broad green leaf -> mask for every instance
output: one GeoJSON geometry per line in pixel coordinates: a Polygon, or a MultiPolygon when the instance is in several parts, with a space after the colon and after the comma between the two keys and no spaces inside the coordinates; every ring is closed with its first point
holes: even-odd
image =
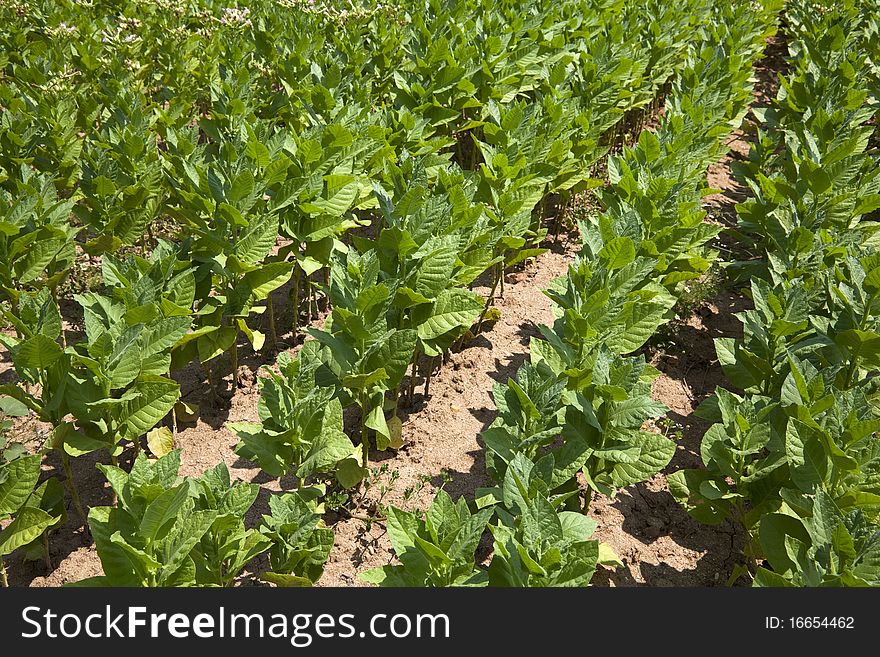
{"type": "Polygon", "coordinates": [[[360,455],[360,450],[354,455],[358,458],[347,458],[339,462],[336,469],[336,477],[340,485],[344,488],[353,488],[359,484],[368,475],[368,471],[361,466],[360,455]]]}
{"type": "Polygon", "coordinates": [[[634,261],[636,253],[632,239],[628,237],[615,237],[606,243],[599,252],[599,257],[605,260],[609,271],[615,271],[624,267],[634,261]]]}
{"type": "Polygon", "coordinates": [[[289,588],[312,587],[312,583],[308,578],[290,574],[277,573],[269,571],[261,574],[260,577],[261,580],[281,588],[289,588]]]}
{"type": "Polygon", "coordinates": [[[189,489],[187,485],[182,485],[165,491],[149,504],[145,511],[140,523],[139,532],[148,542],[155,539],[164,525],[173,519],[189,497],[189,489]]]}
{"type": "Polygon", "coordinates": [[[50,366],[62,356],[63,350],[55,341],[42,334],[38,334],[20,343],[15,358],[16,366],[44,370],[50,366]]]}
{"type": "Polygon", "coordinates": [[[0,557],[8,555],[17,549],[30,543],[36,539],[47,529],[54,524],[57,519],[40,508],[26,506],[21,509],[10,524],[0,532],[0,557]]]}
{"type": "Polygon", "coordinates": [[[134,439],[144,434],[151,429],[171,411],[179,396],[179,386],[175,381],[161,377],[150,376],[137,380],[133,385],[131,389],[137,396],[124,405],[120,420],[127,427],[130,437],[134,439]]]}
{"type": "Polygon", "coordinates": [[[476,295],[466,290],[455,288],[444,290],[438,297],[430,317],[418,327],[418,335],[423,340],[435,339],[457,329],[470,327],[478,317],[482,308],[482,304],[476,295]]]}
{"type": "Polygon", "coordinates": [[[40,473],[41,456],[33,455],[20,458],[0,466],[4,476],[0,478],[0,517],[13,515],[22,507],[37,483],[40,473]]]}

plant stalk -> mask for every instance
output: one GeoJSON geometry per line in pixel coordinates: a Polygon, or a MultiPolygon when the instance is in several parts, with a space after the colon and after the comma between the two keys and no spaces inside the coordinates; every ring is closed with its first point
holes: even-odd
{"type": "Polygon", "coordinates": [[[233,342],[230,351],[230,358],[232,370],[232,387],[233,393],[237,389],[239,381],[238,372],[238,359],[237,334],[236,338],[233,342]]]}
{"type": "MultiPolygon", "coordinates": [[[[116,492],[115,488],[111,488],[112,492],[111,504],[115,507],[118,503],[118,496],[116,492]]],[[[111,453],[111,465],[118,468],[118,457],[111,453]]]]}
{"type": "Polygon", "coordinates": [[[213,367],[210,362],[205,363],[205,368],[209,385],[210,391],[211,389],[212,397],[216,399],[217,393],[215,380],[214,375],[213,367]]]}
{"type": "Polygon", "coordinates": [[[43,549],[45,564],[47,568],[47,572],[51,572],[53,568],[49,549],[48,530],[42,533],[42,539],[43,549]]]}
{"type": "Polygon", "coordinates": [[[585,492],[584,497],[583,514],[588,515],[591,502],[592,498],[592,489],[588,486],[585,492]]]}
{"type": "Polygon", "coordinates": [[[424,391],[424,397],[427,399],[429,392],[429,387],[435,364],[436,357],[432,357],[429,361],[429,368],[426,379],[424,391]]]}
{"type": "Polygon", "coordinates": [[[482,333],[482,323],[492,303],[500,278],[497,274],[497,268],[496,270],[496,276],[494,277],[493,286],[487,299],[482,312],[477,321],[476,326],[476,334],[482,333]]]}
{"type": "Polygon", "coordinates": [[[411,375],[409,380],[407,397],[410,407],[414,404],[414,389],[417,372],[418,354],[418,349],[415,349],[413,353],[411,364],[411,375]]]}
{"type": "Polygon", "coordinates": [[[277,347],[277,336],[273,301],[271,292],[267,298],[268,327],[269,333],[270,346],[273,351],[277,347]]]}
{"type": "Polygon", "coordinates": [[[9,584],[8,585],[8,580],[6,566],[1,556],[0,559],[0,587],[4,588],[8,588],[9,584]]]}
{"type": "Polygon", "coordinates": [[[75,507],[83,523],[84,528],[88,526],[88,523],[73,476],[68,454],[62,448],[61,451],[62,464],[70,493],[75,507]]]}
{"type": "Polygon", "coordinates": [[[366,423],[366,419],[368,414],[367,407],[367,403],[363,390],[361,390],[359,394],[360,395],[361,415],[361,437],[362,459],[362,467],[367,470],[368,466],[369,458],[368,452],[369,450],[368,439],[368,433],[366,423]]]}
{"type": "MultiPolygon", "coordinates": [[[[322,283],[329,294],[330,280],[330,269],[326,267],[321,269],[322,283]]],[[[328,307],[329,299],[326,292],[319,298],[320,310],[321,312],[325,312],[328,307]]]]}
{"type": "Polygon", "coordinates": [[[300,307],[299,303],[300,283],[300,272],[298,267],[296,267],[294,272],[293,283],[290,296],[290,302],[292,313],[292,331],[293,339],[295,340],[299,325],[299,315],[300,307]]]}

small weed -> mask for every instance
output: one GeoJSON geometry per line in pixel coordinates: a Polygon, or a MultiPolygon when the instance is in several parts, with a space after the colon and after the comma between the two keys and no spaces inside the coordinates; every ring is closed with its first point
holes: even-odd
{"type": "Polygon", "coordinates": [[[661,429],[666,437],[671,437],[678,441],[682,440],[683,436],[683,426],[668,416],[664,416],[656,421],[656,425],[661,429]]]}

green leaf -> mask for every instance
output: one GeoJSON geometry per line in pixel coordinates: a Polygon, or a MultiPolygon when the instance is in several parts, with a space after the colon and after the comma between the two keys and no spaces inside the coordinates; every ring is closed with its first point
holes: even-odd
{"type": "Polygon", "coordinates": [[[29,414],[29,407],[19,400],[10,396],[6,396],[0,395],[0,411],[11,417],[23,417],[29,414]]]}
{"type": "Polygon", "coordinates": [[[445,290],[439,295],[435,303],[430,317],[418,327],[418,335],[423,340],[435,339],[457,329],[470,327],[478,317],[482,308],[482,304],[477,296],[467,290],[456,288],[445,290]]]}
{"type": "Polygon", "coordinates": [[[345,433],[337,429],[325,429],[314,441],[309,449],[308,453],[297,471],[297,476],[302,479],[318,472],[332,472],[340,461],[347,459],[354,453],[355,447],[345,433]]]}
{"type": "Polygon", "coordinates": [[[175,518],[177,514],[189,496],[189,488],[186,484],[165,491],[152,501],[146,509],[140,523],[139,531],[141,535],[149,541],[155,540],[164,525],[175,518]]]}
{"type": "Polygon", "coordinates": [[[206,363],[210,360],[228,351],[237,338],[239,331],[238,327],[224,326],[218,327],[206,327],[208,330],[196,338],[198,358],[201,363],[206,363]]]}
{"type": "Polygon", "coordinates": [[[824,481],[828,468],[828,458],[823,447],[821,433],[815,429],[791,417],[786,428],[785,441],[785,449],[792,480],[803,492],[811,493],[824,481]]]}
{"type": "Polygon", "coordinates": [[[309,205],[308,209],[336,217],[340,217],[350,209],[358,194],[358,182],[353,176],[332,174],[325,177],[326,191],[324,197],[316,199],[309,205]]]}
{"type": "Polygon", "coordinates": [[[54,524],[57,518],[50,515],[45,511],[39,508],[26,506],[19,511],[14,519],[0,534],[0,557],[8,555],[17,549],[30,543],[36,539],[47,529],[54,524]]]}
{"type": "Polygon", "coordinates": [[[174,380],[153,376],[148,376],[137,380],[130,389],[137,396],[124,405],[120,420],[127,428],[130,438],[134,439],[144,434],[151,429],[171,411],[179,396],[179,386],[174,380]]]}
{"type": "Polygon", "coordinates": [[[807,545],[811,543],[809,534],[800,519],[788,515],[776,513],[770,513],[762,517],[759,532],[761,544],[765,556],[776,572],[781,573],[798,567],[787,547],[785,537],[791,537],[807,545]]]}
{"type": "Polygon", "coordinates": [[[50,366],[62,356],[63,350],[55,341],[42,334],[38,334],[20,343],[15,357],[15,364],[20,367],[44,370],[50,366]]]}
{"type": "Polygon", "coordinates": [[[310,587],[314,586],[308,578],[290,574],[277,573],[269,571],[261,574],[260,577],[261,580],[281,588],[289,588],[310,587]]]}
{"type": "Polygon", "coordinates": [[[628,237],[615,237],[607,242],[599,252],[599,257],[605,260],[607,268],[611,271],[621,269],[635,260],[636,251],[632,239],[628,237]]]}
{"type": "Polygon", "coordinates": [[[340,484],[344,488],[353,488],[359,484],[369,474],[367,469],[361,467],[360,454],[360,446],[356,455],[357,458],[347,458],[339,462],[336,471],[336,477],[340,484]]]}
{"type": "Polygon", "coordinates": [[[72,456],[77,457],[103,449],[112,449],[113,444],[106,441],[88,437],[80,432],[71,429],[63,433],[62,440],[63,449],[68,454],[72,456]]]}
{"type": "Polygon", "coordinates": [[[0,517],[13,515],[22,507],[37,483],[40,473],[41,456],[33,455],[20,458],[0,466],[0,471],[3,475],[0,480],[0,517]]]}
{"type": "Polygon", "coordinates": [[[159,580],[172,577],[185,563],[193,549],[210,529],[217,516],[216,510],[205,510],[203,511],[196,511],[183,518],[176,521],[163,541],[161,558],[162,568],[162,574],[159,580]]]}
{"type": "Polygon", "coordinates": [[[263,260],[269,253],[275,244],[278,233],[278,216],[266,215],[260,215],[252,219],[246,230],[241,234],[233,249],[234,255],[243,262],[253,265],[263,260]]]}
{"type": "Polygon", "coordinates": [[[615,463],[610,479],[616,487],[620,488],[649,479],[669,464],[675,452],[675,443],[661,435],[644,432],[640,432],[632,441],[639,446],[641,450],[637,463],[615,463]]]}
{"type": "Polygon", "coordinates": [[[244,297],[252,302],[265,299],[273,291],[286,283],[291,277],[293,270],[292,262],[278,262],[265,264],[254,270],[250,271],[243,276],[240,282],[236,287],[236,293],[246,293],[244,297]]]}

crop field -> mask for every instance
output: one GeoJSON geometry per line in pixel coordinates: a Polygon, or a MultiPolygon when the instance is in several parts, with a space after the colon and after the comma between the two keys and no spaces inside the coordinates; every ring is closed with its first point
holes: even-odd
{"type": "Polygon", "coordinates": [[[880,0],[211,0],[0,0],[0,583],[4,586],[409,586],[413,587],[754,586],[771,587],[880,586],[880,0]]]}

